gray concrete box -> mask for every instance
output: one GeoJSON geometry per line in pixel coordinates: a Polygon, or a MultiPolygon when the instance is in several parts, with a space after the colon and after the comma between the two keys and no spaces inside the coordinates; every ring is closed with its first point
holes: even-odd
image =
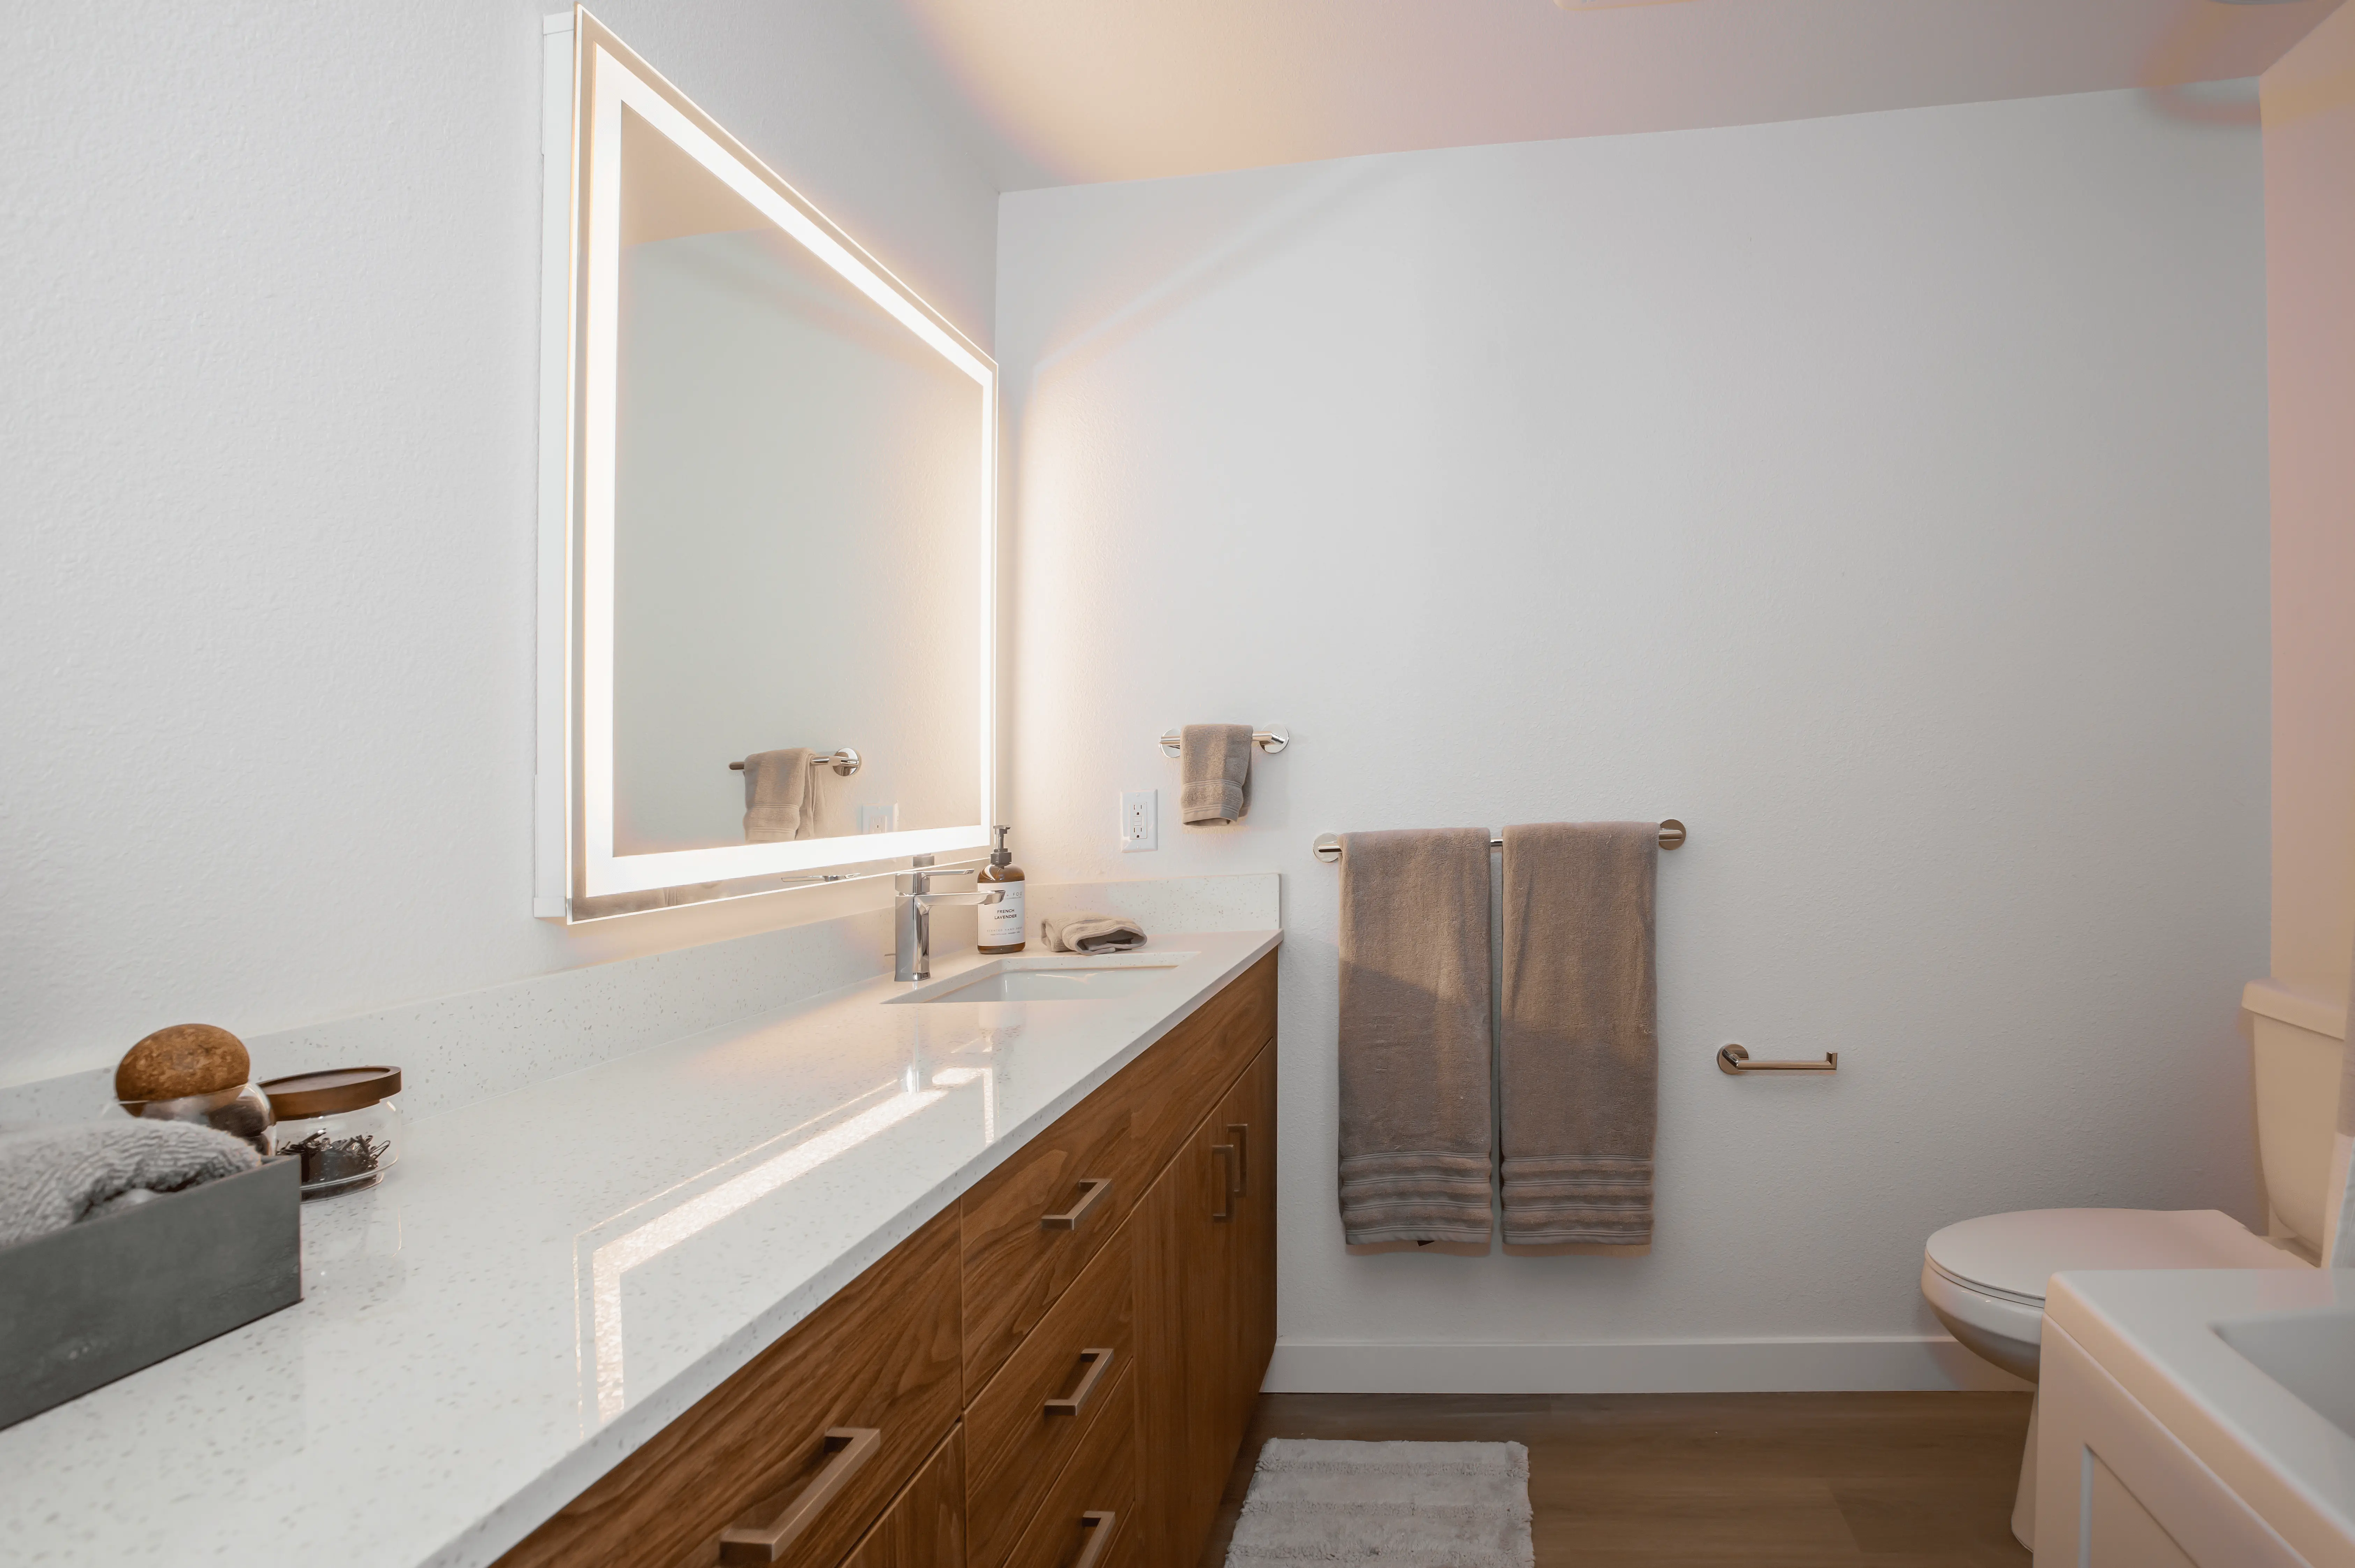
{"type": "Polygon", "coordinates": [[[13,1424],[301,1300],[299,1160],[283,1156],[266,1160],[261,1167],[0,1249],[0,1427],[13,1424]]]}

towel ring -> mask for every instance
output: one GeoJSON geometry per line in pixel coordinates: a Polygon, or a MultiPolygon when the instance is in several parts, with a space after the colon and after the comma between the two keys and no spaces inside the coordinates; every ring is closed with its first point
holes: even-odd
{"type": "MultiPolygon", "coordinates": [[[[1675,850],[1686,842],[1688,835],[1685,824],[1676,819],[1667,819],[1658,823],[1657,842],[1661,850],[1675,850]]],[[[1312,843],[1312,853],[1317,860],[1330,863],[1341,860],[1340,836],[1329,832],[1318,836],[1312,843]]],[[[1491,836],[1490,843],[1491,850],[1500,850],[1504,844],[1500,836],[1491,836]]]]}
{"type": "MultiPolygon", "coordinates": [[[[1282,752],[1290,743],[1289,732],[1282,726],[1272,726],[1263,731],[1254,731],[1252,737],[1253,744],[1263,752],[1272,755],[1282,752]]],[[[1160,747],[1167,757],[1175,758],[1181,755],[1181,731],[1170,730],[1160,737],[1160,747]]]]}
{"type": "MultiPolygon", "coordinates": [[[[812,767],[830,766],[837,775],[845,777],[855,776],[860,769],[863,760],[855,749],[845,747],[829,754],[813,754],[812,767]]],[[[744,760],[730,761],[728,766],[730,770],[742,771],[745,766],[744,760]]]]}

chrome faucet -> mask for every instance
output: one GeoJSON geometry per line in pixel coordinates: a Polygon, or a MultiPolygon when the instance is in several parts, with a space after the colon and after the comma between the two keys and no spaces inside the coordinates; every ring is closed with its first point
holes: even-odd
{"type": "Polygon", "coordinates": [[[936,905],[988,905],[1001,902],[1005,895],[1002,888],[967,893],[937,893],[931,891],[930,881],[932,875],[975,875],[980,868],[973,867],[933,871],[933,855],[926,854],[913,857],[911,872],[894,874],[895,980],[919,981],[930,979],[930,910],[936,905]]]}

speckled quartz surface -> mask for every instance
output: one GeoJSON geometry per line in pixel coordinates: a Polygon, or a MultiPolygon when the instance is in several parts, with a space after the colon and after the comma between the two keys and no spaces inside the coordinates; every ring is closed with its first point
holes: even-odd
{"type": "MultiPolygon", "coordinates": [[[[1164,935],[1132,959],[1183,958],[1135,991],[1101,1001],[883,1005],[911,988],[872,980],[413,1122],[400,1166],[379,1189],[304,1206],[304,1302],[0,1433],[0,1556],[24,1564],[334,1563],[344,1568],[486,1564],[1278,944],[1275,931],[1164,935]]],[[[969,953],[937,965],[939,978],[986,962],[969,953]]]]}

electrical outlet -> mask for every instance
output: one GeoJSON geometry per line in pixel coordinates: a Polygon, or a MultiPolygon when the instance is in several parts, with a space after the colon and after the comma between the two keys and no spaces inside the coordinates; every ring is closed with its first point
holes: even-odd
{"type": "Polygon", "coordinates": [[[1124,791],[1121,798],[1121,833],[1123,853],[1157,850],[1157,789],[1124,791]]]}
{"type": "Polygon", "coordinates": [[[858,808],[858,830],[860,834],[896,832],[897,821],[897,802],[880,804],[863,804],[858,808]]]}

